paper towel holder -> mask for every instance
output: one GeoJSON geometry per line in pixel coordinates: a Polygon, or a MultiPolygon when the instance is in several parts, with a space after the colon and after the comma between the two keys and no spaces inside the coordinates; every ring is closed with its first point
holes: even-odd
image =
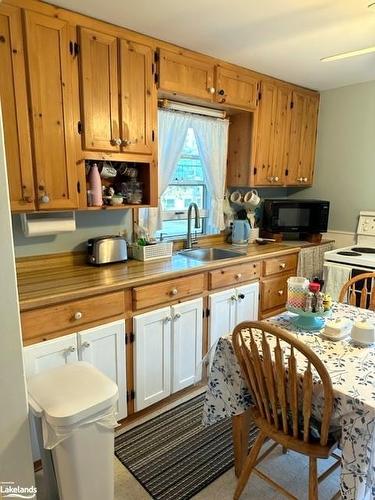
{"type": "Polygon", "coordinates": [[[72,232],[76,230],[76,226],[75,211],[69,211],[67,212],[42,213],[20,214],[22,229],[25,237],[33,237],[51,235],[68,232],[72,232]]]}

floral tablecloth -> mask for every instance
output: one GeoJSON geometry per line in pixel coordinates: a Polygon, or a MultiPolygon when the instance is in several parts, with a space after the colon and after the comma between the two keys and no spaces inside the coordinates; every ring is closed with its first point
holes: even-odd
{"type": "MultiPolygon", "coordinates": [[[[350,338],[336,342],[325,339],[317,332],[310,332],[297,329],[291,321],[292,315],[287,312],[266,320],[293,333],[302,341],[310,346],[325,364],[332,379],[335,399],[333,421],[340,425],[342,433],[340,446],[342,450],[341,479],[341,495],[346,500],[360,500],[375,498],[375,346],[362,347],[353,343],[350,338]]],[[[220,338],[217,344],[211,368],[205,400],[203,418],[203,423],[208,425],[222,418],[243,413],[252,403],[232,347],[231,334],[220,338]]],[[[365,318],[375,321],[375,313],[344,304],[334,304],[332,318],[343,317],[353,320],[365,318]]]]}

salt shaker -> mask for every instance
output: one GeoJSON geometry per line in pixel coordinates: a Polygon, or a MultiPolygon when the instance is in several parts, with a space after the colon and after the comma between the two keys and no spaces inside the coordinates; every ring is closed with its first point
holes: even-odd
{"type": "Polygon", "coordinates": [[[322,292],[318,292],[316,295],[316,305],[315,309],[317,313],[323,313],[324,311],[324,295],[322,292]]]}
{"type": "Polygon", "coordinates": [[[312,292],[308,292],[306,296],[305,305],[305,309],[304,307],[305,312],[312,312],[313,308],[314,293],[312,292]]]}

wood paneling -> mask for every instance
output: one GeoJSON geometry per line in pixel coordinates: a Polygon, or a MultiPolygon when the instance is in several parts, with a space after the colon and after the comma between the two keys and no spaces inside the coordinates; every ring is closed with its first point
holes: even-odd
{"type": "Polygon", "coordinates": [[[213,101],[214,87],[214,64],[206,61],[186,51],[173,52],[165,49],[160,49],[159,54],[159,89],[168,92],[196,97],[208,101],[213,101]]]}
{"type": "Polygon", "coordinates": [[[114,151],[120,151],[119,104],[118,59],[118,41],[116,37],[85,28],[79,28],[81,51],[80,61],[82,108],[83,134],[83,148],[87,150],[114,151]]]}
{"type": "Polygon", "coordinates": [[[23,47],[21,14],[20,9],[1,3],[0,8],[0,59],[1,63],[0,80],[0,91],[2,110],[4,131],[5,149],[7,165],[10,198],[12,211],[24,211],[35,209],[35,198],[32,163],[28,110],[24,51],[23,47]]]}
{"type": "Polygon", "coordinates": [[[47,307],[21,313],[22,334],[24,340],[28,340],[40,337],[57,332],[66,332],[73,329],[75,331],[82,330],[82,327],[92,323],[120,315],[125,313],[124,292],[116,292],[85,299],[65,303],[54,306],[47,307]]]}
{"type": "Polygon", "coordinates": [[[133,297],[134,309],[138,310],[160,304],[166,303],[183,298],[202,294],[204,290],[204,274],[197,274],[197,275],[185,277],[136,288],[133,289],[133,297]]]}
{"type": "Polygon", "coordinates": [[[255,110],[257,105],[258,79],[248,71],[244,70],[234,70],[219,66],[216,67],[216,91],[215,98],[217,102],[231,106],[237,107],[242,109],[255,110]]]}
{"type": "Polygon", "coordinates": [[[155,139],[157,100],[155,86],[153,80],[153,51],[151,47],[129,41],[121,40],[120,45],[121,102],[121,130],[122,148],[124,152],[144,154],[152,154],[154,149],[155,139]]]}
{"type": "Polygon", "coordinates": [[[72,84],[71,80],[73,59],[69,52],[69,26],[67,22],[40,14],[27,11],[25,16],[27,43],[28,66],[30,86],[32,126],[39,204],[43,210],[58,209],[70,209],[78,207],[77,190],[77,177],[75,155],[75,142],[74,133],[72,84]]]}
{"type": "Polygon", "coordinates": [[[275,274],[292,271],[292,270],[296,269],[297,265],[297,257],[296,253],[291,255],[287,255],[279,257],[272,259],[268,259],[263,261],[263,276],[269,276],[275,274]]]}
{"type": "Polygon", "coordinates": [[[252,185],[251,180],[252,173],[251,170],[251,160],[253,147],[252,140],[254,133],[254,114],[249,112],[244,111],[230,116],[230,123],[228,135],[227,177],[227,186],[247,186],[252,185]]]}
{"type": "Polygon", "coordinates": [[[209,286],[210,290],[228,286],[234,286],[240,283],[242,283],[259,278],[260,276],[261,268],[260,261],[255,263],[241,264],[236,266],[232,266],[212,271],[209,272],[209,286]]]}

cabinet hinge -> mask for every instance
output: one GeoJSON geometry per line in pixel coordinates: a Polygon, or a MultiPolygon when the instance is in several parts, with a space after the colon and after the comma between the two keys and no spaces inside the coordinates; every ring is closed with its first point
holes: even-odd
{"type": "Polygon", "coordinates": [[[154,53],[154,61],[155,63],[159,62],[159,53],[160,52],[156,51],[154,53]]]}
{"type": "Polygon", "coordinates": [[[152,142],[154,142],[155,138],[155,132],[156,131],[152,130],[152,135],[151,133],[152,137],[152,142]]]}
{"type": "Polygon", "coordinates": [[[294,107],[294,103],[292,100],[290,104],[290,109],[293,109],[294,107]]]}
{"type": "Polygon", "coordinates": [[[287,167],[285,170],[285,176],[288,176],[289,171],[287,167]]]}
{"type": "Polygon", "coordinates": [[[262,93],[260,92],[258,92],[258,101],[260,101],[262,97],[262,93]]]}
{"type": "Polygon", "coordinates": [[[76,41],[74,44],[74,56],[78,56],[80,53],[80,46],[76,41]]]}
{"type": "Polygon", "coordinates": [[[79,134],[82,134],[83,130],[82,122],[80,121],[78,121],[77,125],[77,129],[79,134]]]}
{"type": "Polygon", "coordinates": [[[205,316],[208,318],[210,315],[210,309],[208,308],[206,308],[205,312],[205,316]]]}
{"type": "Polygon", "coordinates": [[[69,50],[70,54],[74,57],[78,56],[80,52],[80,47],[78,43],[76,42],[70,41],[69,44],[69,50]]]}
{"type": "Polygon", "coordinates": [[[158,73],[155,72],[154,77],[154,82],[157,86],[159,82],[159,77],[158,73]]]}
{"type": "Polygon", "coordinates": [[[152,74],[156,73],[155,72],[155,66],[153,62],[151,66],[152,66],[152,74]]]}
{"type": "Polygon", "coordinates": [[[69,43],[69,51],[72,56],[74,55],[74,43],[75,42],[71,41],[69,43]]]}
{"type": "Polygon", "coordinates": [[[127,402],[131,401],[135,399],[135,393],[134,389],[129,390],[131,391],[127,391],[127,402]]]}
{"type": "Polygon", "coordinates": [[[253,171],[255,176],[257,173],[257,167],[256,168],[255,166],[253,171]]]}
{"type": "Polygon", "coordinates": [[[135,337],[133,332],[129,332],[131,333],[126,333],[125,336],[125,344],[129,344],[134,342],[134,339],[135,337]]]}
{"type": "Polygon", "coordinates": [[[77,183],[77,192],[80,193],[81,193],[81,185],[79,180],[77,183]]]}

